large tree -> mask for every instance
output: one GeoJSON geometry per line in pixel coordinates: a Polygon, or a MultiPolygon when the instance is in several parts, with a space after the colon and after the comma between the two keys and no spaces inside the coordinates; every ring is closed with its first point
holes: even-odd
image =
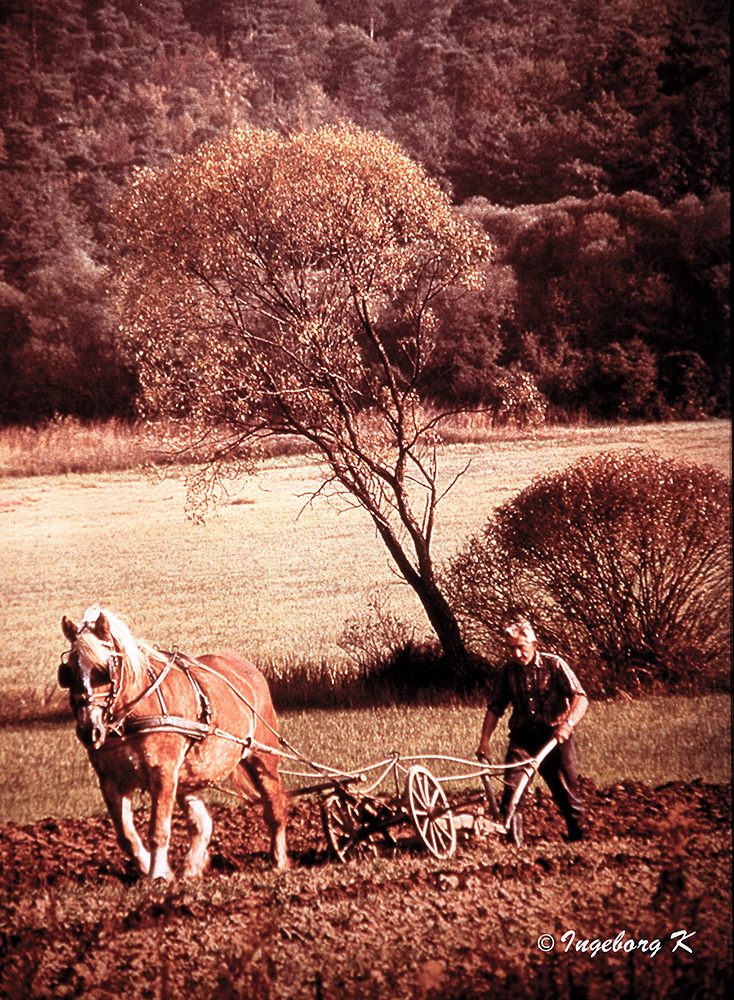
{"type": "Polygon", "coordinates": [[[173,416],[216,442],[215,459],[241,455],[246,443],[273,434],[295,436],[310,444],[326,465],[324,486],[361,505],[369,514],[398,569],[417,594],[447,654],[462,668],[464,649],[455,618],[437,585],[431,549],[436,508],[446,484],[440,480],[437,459],[439,413],[426,413],[417,392],[437,344],[436,302],[453,290],[477,282],[492,250],[485,236],[453,212],[444,194],[397,145],[379,136],[341,125],[284,138],[273,132],[245,129],[178,159],[167,170],[138,172],[117,209],[123,323],[139,359],[143,404],[149,414],[173,416]]]}

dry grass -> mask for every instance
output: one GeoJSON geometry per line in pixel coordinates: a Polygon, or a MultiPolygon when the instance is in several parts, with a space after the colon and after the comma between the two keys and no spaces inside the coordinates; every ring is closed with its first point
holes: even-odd
{"type": "MultiPolygon", "coordinates": [[[[73,473],[100,473],[188,463],[191,458],[184,451],[185,441],[179,429],[172,425],[149,426],[139,422],[114,419],[106,422],[84,423],[73,417],[59,417],[42,425],[0,427],[0,478],[65,475],[73,473]]],[[[498,446],[526,442],[543,443],[577,435],[594,437],[599,434],[616,438],[634,438],[637,428],[621,425],[614,427],[592,427],[581,421],[525,426],[506,420],[499,421],[485,411],[452,415],[440,423],[437,429],[444,446],[498,446]]],[[[303,442],[277,436],[266,441],[261,452],[263,458],[303,456],[308,450],[303,442]]],[[[660,435],[665,438],[676,434],[675,428],[691,426],[683,424],[660,425],[660,435]]],[[[706,429],[721,422],[695,424],[706,437],[706,429]]],[[[646,437],[651,432],[648,425],[644,431],[646,437]]],[[[427,413],[426,421],[434,414],[427,413]]]]}
{"type": "Polygon", "coordinates": [[[141,467],[151,459],[149,447],[141,428],[136,425],[117,420],[89,425],[72,418],[59,418],[39,427],[7,427],[0,429],[0,477],[27,477],[70,474],[68,473],[113,471],[141,467]]]}
{"type": "MultiPolygon", "coordinates": [[[[263,461],[257,475],[232,484],[232,493],[203,525],[192,524],[185,516],[186,470],[172,466],[164,479],[137,470],[0,479],[0,537],[5,563],[0,595],[0,687],[6,696],[11,688],[42,702],[47,683],[52,691],[59,654],[65,645],[58,624],[63,613],[78,618],[88,605],[98,602],[130,617],[134,634],[194,652],[229,647],[258,660],[274,663],[313,662],[345,663],[337,643],[346,619],[363,613],[375,585],[389,591],[392,610],[421,634],[426,628],[424,615],[411,591],[396,580],[383,547],[363,511],[336,510],[322,499],[307,505],[321,481],[318,465],[301,455],[263,461]]],[[[440,456],[443,480],[447,483],[469,463],[468,470],[440,505],[436,527],[436,555],[449,557],[469,534],[479,530],[492,508],[524,488],[536,475],[563,467],[588,452],[636,447],[712,464],[729,474],[730,425],[722,422],[633,427],[542,429],[531,434],[505,433],[489,442],[446,446],[440,456]]]]}

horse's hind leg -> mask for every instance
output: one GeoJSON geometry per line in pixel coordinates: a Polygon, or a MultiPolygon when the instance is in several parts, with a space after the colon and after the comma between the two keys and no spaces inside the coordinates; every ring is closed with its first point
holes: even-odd
{"type": "Polygon", "coordinates": [[[271,857],[276,867],[281,870],[289,868],[290,864],[287,851],[286,828],[288,815],[287,798],[277,772],[277,762],[274,758],[266,760],[258,757],[249,757],[241,762],[238,771],[243,771],[262,799],[264,808],[264,818],[271,834],[271,857]]]}
{"type": "Polygon", "coordinates": [[[147,875],[150,867],[150,853],[144,846],[135,826],[130,795],[123,795],[114,781],[108,778],[100,778],[100,785],[101,791],[114,825],[118,842],[123,852],[134,859],[142,875],[147,875]]]}
{"type": "Polygon", "coordinates": [[[179,796],[179,803],[186,814],[188,831],[190,836],[191,843],[185,862],[183,873],[184,878],[196,878],[201,876],[209,865],[209,854],[208,847],[212,831],[212,821],[204,801],[196,795],[190,793],[179,796]]]}

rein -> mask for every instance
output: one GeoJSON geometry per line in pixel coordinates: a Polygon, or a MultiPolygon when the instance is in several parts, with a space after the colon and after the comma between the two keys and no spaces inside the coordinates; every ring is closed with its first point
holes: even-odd
{"type": "MultiPolygon", "coordinates": [[[[296,749],[269,724],[241,692],[222,674],[210,667],[182,653],[192,665],[203,671],[211,674],[224,682],[235,695],[252,711],[254,716],[275,736],[281,746],[288,750],[293,760],[299,760],[326,773],[332,770],[321,765],[316,765],[296,749]]],[[[281,753],[274,748],[259,743],[250,737],[247,745],[255,748],[259,747],[271,753],[281,753]]]]}
{"type": "MultiPolygon", "coordinates": [[[[81,696],[79,705],[93,705],[97,702],[104,702],[104,723],[110,735],[123,739],[155,732],[172,732],[198,742],[211,734],[235,742],[243,748],[243,759],[252,750],[258,749],[314,765],[284,738],[258,711],[248,698],[223,674],[175,648],[166,654],[168,658],[164,667],[148,686],[129,703],[117,719],[113,719],[113,707],[120,689],[123,655],[117,645],[108,643],[111,652],[106,665],[111,679],[110,689],[106,694],[81,696]],[[255,740],[253,734],[245,738],[238,737],[221,729],[213,724],[211,708],[208,699],[191,668],[198,672],[207,673],[221,680],[238,699],[243,702],[253,715],[276,739],[289,754],[255,740]],[[200,706],[200,714],[197,720],[172,715],[167,709],[160,689],[167,675],[174,666],[183,671],[191,684],[200,706]],[[147,697],[157,692],[161,706],[161,714],[132,719],[128,718],[134,707],[147,697]]],[[[152,675],[153,670],[148,660],[148,668],[152,675]]],[[[324,774],[332,769],[323,768],[324,774]]]]}
{"type": "MultiPolygon", "coordinates": [[[[119,735],[135,735],[157,731],[166,731],[175,732],[193,739],[202,739],[211,734],[236,742],[244,748],[243,757],[251,750],[261,749],[266,752],[284,755],[277,748],[260,743],[252,735],[244,739],[234,736],[211,725],[209,706],[204,694],[199,687],[200,694],[205,703],[205,711],[209,712],[206,722],[189,720],[171,716],[167,713],[135,720],[130,720],[119,735]]],[[[242,701],[253,714],[278,741],[281,747],[289,751],[290,759],[303,761],[313,767],[314,763],[304,756],[283,737],[268,723],[244,694],[236,688],[228,678],[218,671],[188,655],[175,650],[165,668],[167,670],[173,662],[186,673],[193,686],[198,687],[195,676],[189,671],[189,665],[199,671],[210,674],[222,681],[237,698],[242,701]]],[[[154,689],[149,687],[136,701],[150,693],[154,689]]],[[[322,770],[326,773],[331,770],[317,765],[317,770],[322,770]]]]}
{"type": "MultiPolygon", "coordinates": [[[[130,713],[136,705],[150,695],[158,691],[165,678],[170,671],[176,660],[179,652],[175,651],[169,654],[169,657],[163,669],[146,689],[134,698],[126,707],[121,717],[113,722],[112,719],[104,719],[112,733],[122,736],[130,713]]],[[[161,718],[167,717],[167,712],[161,718]]],[[[111,715],[111,704],[109,710],[111,715]]]]}

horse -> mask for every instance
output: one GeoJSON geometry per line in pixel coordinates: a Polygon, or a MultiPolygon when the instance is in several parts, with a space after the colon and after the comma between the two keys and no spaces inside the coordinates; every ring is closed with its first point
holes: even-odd
{"type": "Polygon", "coordinates": [[[152,881],[174,878],[168,859],[173,809],[176,801],[185,812],[190,843],[183,869],[184,878],[199,878],[208,867],[212,821],[200,791],[228,779],[231,790],[245,801],[262,801],[271,840],[270,858],[279,870],[289,867],[286,839],[287,799],[279,778],[277,721],[266,679],[254,665],[232,653],[209,653],[193,658],[178,651],[167,653],[146,642],[136,640],[126,624],[115,614],[96,607],[88,609],[78,627],[64,615],[61,629],[72,646],[63,656],[58,671],[58,684],[68,691],[79,737],[98,776],[102,796],[113,821],[119,846],[135,863],[140,874],[152,881]],[[131,794],[137,789],[148,791],[152,803],[147,848],[135,827],[131,794]]]}

